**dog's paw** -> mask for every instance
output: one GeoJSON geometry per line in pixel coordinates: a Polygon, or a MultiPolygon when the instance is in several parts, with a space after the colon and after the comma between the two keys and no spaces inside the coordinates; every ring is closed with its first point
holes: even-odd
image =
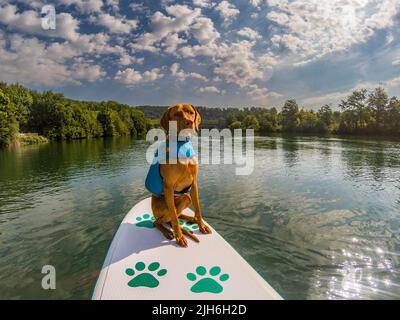
{"type": "Polygon", "coordinates": [[[201,233],[206,234],[211,234],[212,232],[210,228],[206,225],[205,224],[201,224],[200,226],[199,224],[199,229],[201,233]]]}
{"type": "Polygon", "coordinates": [[[176,237],[176,242],[179,246],[183,247],[187,247],[188,243],[184,236],[183,235],[180,237],[176,237]]]}
{"type": "Polygon", "coordinates": [[[167,239],[171,240],[174,239],[174,233],[170,230],[166,231],[165,231],[164,235],[167,239]]]}

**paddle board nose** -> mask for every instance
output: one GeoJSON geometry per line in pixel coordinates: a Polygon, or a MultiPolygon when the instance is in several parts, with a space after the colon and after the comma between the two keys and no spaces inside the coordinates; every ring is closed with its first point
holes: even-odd
{"type": "MultiPolygon", "coordinates": [[[[198,237],[200,242],[188,241],[188,248],[183,248],[178,246],[174,240],[167,240],[153,224],[154,217],[151,208],[151,197],[140,202],[131,209],[122,222],[110,246],[103,266],[97,280],[92,299],[172,300],[225,299],[229,300],[264,299],[283,299],[207,222],[213,233],[205,235],[199,232],[197,224],[180,221],[181,226],[198,237]]],[[[191,209],[187,208],[182,212],[187,215],[195,215],[191,209]]]]}

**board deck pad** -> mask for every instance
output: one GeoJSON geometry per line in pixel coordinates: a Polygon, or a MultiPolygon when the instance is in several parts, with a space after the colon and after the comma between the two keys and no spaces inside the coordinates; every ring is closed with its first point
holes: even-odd
{"type": "MultiPolygon", "coordinates": [[[[183,248],[178,246],[175,241],[166,239],[153,225],[154,219],[151,208],[151,197],[143,200],[132,208],[122,222],[114,237],[97,280],[92,299],[168,300],[227,299],[237,300],[256,299],[283,299],[211,226],[204,222],[212,229],[212,234],[204,235],[199,231],[197,225],[180,220],[180,224],[199,238],[200,243],[196,243],[187,237],[189,247],[183,248]]],[[[193,211],[188,208],[183,211],[184,214],[194,216],[193,211]]]]}

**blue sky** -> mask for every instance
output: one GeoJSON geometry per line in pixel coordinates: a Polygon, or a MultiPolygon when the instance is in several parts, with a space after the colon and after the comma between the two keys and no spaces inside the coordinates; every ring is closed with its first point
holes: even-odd
{"type": "Polygon", "coordinates": [[[316,109],[326,103],[336,104],[353,90],[360,87],[372,88],[379,85],[385,87],[391,95],[400,95],[400,0],[188,0],[184,1],[64,0],[49,1],[35,0],[0,0],[0,81],[17,82],[35,89],[63,92],[67,97],[86,100],[115,100],[133,105],[151,104],[168,105],[184,102],[207,106],[281,106],[286,99],[295,98],[304,107],[316,109]],[[56,30],[45,30],[41,27],[40,10],[46,4],[53,4],[56,10],[56,30]]]}

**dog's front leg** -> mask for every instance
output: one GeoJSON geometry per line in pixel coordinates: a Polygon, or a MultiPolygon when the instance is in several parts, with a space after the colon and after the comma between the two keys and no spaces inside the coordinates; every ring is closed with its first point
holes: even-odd
{"type": "Polygon", "coordinates": [[[193,182],[191,190],[191,196],[193,204],[193,206],[195,210],[195,219],[197,223],[199,226],[199,230],[204,234],[210,234],[211,230],[208,226],[204,224],[200,208],[199,197],[198,192],[197,177],[196,177],[193,182]]]}
{"type": "Polygon", "coordinates": [[[164,182],[164,194],[167,207],[170,215],[170,219],[172,227],[173,228],[175,237],[177,244],[183,247],[187,247],[187,241],[183,236],[181,228],[180,229],[177,213],[175,206],[174,199],[174,194],[173,185],[165,184],[164,182]]]}

